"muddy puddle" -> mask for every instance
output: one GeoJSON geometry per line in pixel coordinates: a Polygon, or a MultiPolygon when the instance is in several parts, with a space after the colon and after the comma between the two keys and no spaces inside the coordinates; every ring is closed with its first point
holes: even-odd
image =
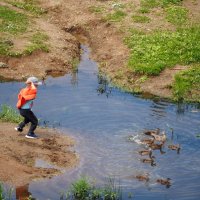
{"type": "MultiPolygon", "coordinates": [[[[25,186],[17,189],[13,198],[18,198],[20,192],[30,194],[37,199],[50,199],[54,200],[59,199],[61,192],[67,189],[72,182],[84,175],[95,178],[97,184],[103,184],[108,177],[114,177],[120,184],[124,193],[124,199],[128,199],[128,193],[131,192],[136,200],[169,200],[173,199],[178,200],[198,200],[200,196],[200,140],[197,136],[200,132],[200,109],[194,105],[177,105],[163,101],[146,99],[126,93],[115,88],[107,81],[104,76],[98,74],[98,69],[97,64],[89,58],[89,50],[87,46],[82,45],[82,53],[81,60],[76,73],[55,78],[49,77],[46,81],[46,85],[40,87],[38,97],[35,103],[34,110],[45,126],[52,126],[70,134],[77,141],[75,149],[80,156],[80,165],[73,169],[65,171],[64,174],[48,179],[40,180],[32,182],[25,186]],[[156,149],[152,151],[156,165],[151,165],[151,163],[142,162],[142,159],[148,158],[148,156],[142,156],[137,152],[150,148],[140,141],[148,136],[144,135],[145,129],[155,129],[159,127],[161,131],[165,131],[166,139],[162,149],[163,153],[156,149]],[[173,144],[180,144],[181,148],[179,153],[167,147],[173,144]],[[170,178],[170,185],[163,185],[158,180],[170,178]],[[148,175],[148,181],[139,180],[136,176],[141,175],[148,175]]],[[[16,96],[19,89],[24,83],[10,82],[0,84],[0,104],[6,103],[14,106],[16,102],[16,96]]],[[[37,161],[38,166],[50,166],[42,161],[37,161]]]]}

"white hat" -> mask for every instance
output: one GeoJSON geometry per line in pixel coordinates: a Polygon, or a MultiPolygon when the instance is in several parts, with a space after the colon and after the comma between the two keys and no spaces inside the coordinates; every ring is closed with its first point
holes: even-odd
{"type": "Polygon", "coordinates": [[[35,85],[42,85],[42,82],[39,82],[38,78],[34,77],[29,77],[26,82],[26,84],[31,83],[31,82],[35,85]]]}

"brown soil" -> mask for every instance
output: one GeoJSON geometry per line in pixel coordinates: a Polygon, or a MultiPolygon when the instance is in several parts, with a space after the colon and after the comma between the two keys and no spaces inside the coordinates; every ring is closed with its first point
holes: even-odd
{"type": "Polygon", "coordinates": [[[1,123],[0,136],[1,149],[0,147],[0,180],[16,186],[24,185],[32,180],[44,178],[49,178],[60,173],[65,169],[73,167],[78,163],[78,156],[71,149],[75,142],[70,138],[57,132],[56,130],[43,128],[37,128],[36,132],[39,138],[35,139],[29,139],[25,137],[26,130],[28,127],[25,129],[23,133],[16,132],[14,128],[16,124],[8,123],[1,123]],[[40,159],[50,164],[52,168],[37,167],[35,162],[40,159]]]}

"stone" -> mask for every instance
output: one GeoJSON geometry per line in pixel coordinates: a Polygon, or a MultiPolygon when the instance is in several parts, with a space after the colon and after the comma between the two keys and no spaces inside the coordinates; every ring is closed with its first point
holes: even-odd
{"type": "Polygon", "coordinates": [[[0,68],[8,68],[8,65],[6,63],[0,62],[0,68]]]}

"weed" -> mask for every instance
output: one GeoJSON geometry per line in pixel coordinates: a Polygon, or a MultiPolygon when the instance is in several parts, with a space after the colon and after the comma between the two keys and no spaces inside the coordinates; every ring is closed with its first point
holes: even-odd
{"type": "Polygon", "coordinates": [[[80,62],[79,58],[75,57],[77,58],[74,58],[71,62],[72,67],[72,71],[73,73],[77,73],[78,71],[78,65],[80,62]]]}
{"type": "Polygon", "coordinates": [[[159,31],[149,34],[147,34],[135,31],[132,31],[132,35],[129,38],[125,39],[125,42],[131,50],[131,53],[128,64],[133,71],[137,73],[149,75],[158,75],[161,71],[167,67],[171,67],[177,64],[185,64],[196,63],[200,61],[200,26],[194,26],[194,27],[178,29],[177,31],[173,32],[167,31],[159,32],[159,31]]]}
{"type": "Polygon", "coordinates": [[[26,16],[27,15],[22,14],[10,9],[9,8],[4,6],[0,6],[0,21],[1,19],[0,28],[0,32],[7,32],[13,34],[17,34],[25,32],[27,29],[28,24],[28,20],[26,16]]]}
{"type": "Polygon", "coordinates": [[[146,16],[138,15],[133,15],[132,18],[134,22],[139,23],[146,23],[150,22],[150,18],[146,16]]]}
{"type": "Polygon", "coordinates": [[[186,8],[178,6],[171,6],[167,8],[166,9],[166,18],[168,21],[169,22],[175,25],[182,25],[187,21],[188,17],[188,10],[186,8]]]}
{"type": "Polygon", "coordinates": [[[105,9],[101,6],[90,6],[89,9],[90,12],[95,13],[102,13],[104,10],[105,9]]]}
{"type": "Polygon", "coordinates": [[[31,39],[32,44],[31,44],[25,48],[27,49],[24,50],[24,54],[28,55],[37,50],[41,50],[45,52],[49,52],[49,48],[47,44],[46,43],[47,39],[48,41],[48,36],[46,34],[39,32],[38,32],[34,34],[31,39]]]}
{"type": "Polygon", "coordinates": [[[0,120],[1,121],[7,122],[20,123],[23,119],[17,112],[16,110],[11,107],[7,105],[1,105],[0,120]]]}
{"type": "Polygon", "coordinates": [[[107,15],[105,19],[108,21],[114,22],[118,22],[122,20],[126,15],[126,13],[120,10],[115,11],[114,13],[110,14],[107,15]]]}
{"type": "Polygon", "coordinates": [[[182,101],[182,100],[191,101],[195,101],[200,102],[200,89],[199,91],[200,85],[200,66],[199,64],[196,66],[194,66],[187,70],[181,72],[175,76],[175,81],[173,85],[173,91],[175,98],[175,100],[182,101]]]}
{"type": "Polygon", "coordinates": [[[21,1],[17,0],[19,1],[8,0],[8,2],[14,6],[19,7],[17,8],[23,9],[27,11],[28,11],[34,15],[40,15],[45,13],[47,11],[35,5],[36,3],[36,1],[34,0],[25,0],[21,1]]]}

